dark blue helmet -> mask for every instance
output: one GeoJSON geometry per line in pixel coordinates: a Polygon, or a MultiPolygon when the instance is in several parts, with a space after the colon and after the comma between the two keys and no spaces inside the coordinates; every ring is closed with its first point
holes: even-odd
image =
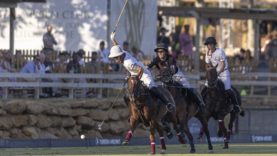
{"type": "Polygon", "coordinates": [[[212,44],[216,45],[217,43],[215,38],[213,37],[208,37],[205,41],[204,45],[205,43],[205,45],[212,44]]]}
{"type": "Polygon", "coordinates": [[[165,45],[166,44],[160,43],[159,43],[154,50],[156,52],[158,52],[159,49],[163,49],[167,54],[168,50],[165,45]]]}

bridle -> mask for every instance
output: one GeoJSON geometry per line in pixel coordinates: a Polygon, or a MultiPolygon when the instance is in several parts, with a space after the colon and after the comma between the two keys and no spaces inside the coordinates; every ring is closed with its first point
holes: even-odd
{"type": "Polygon", "coordinates": [[[208,81],[208,88],[215,88],[216,87],[218,82],[218,78],[217,78],[213,81],[208,81]]]}
{"type": "MultiPolygon", "coordinates": [[[[210,88],[214,88],[217,87],[218,81],[219,80],[216,74],[216,79],[211,81],[211,80],[208,79],[208,86],[206,87],[210,88]]],[[[213,72],[211,70],[215,70],[214,66],[213,68],[209,69],[209,71],[206,72],[213,72]]],[[[211,73],[210,76],[210,77],[214,76],[212,74],[214,73],[211,73]]]]}

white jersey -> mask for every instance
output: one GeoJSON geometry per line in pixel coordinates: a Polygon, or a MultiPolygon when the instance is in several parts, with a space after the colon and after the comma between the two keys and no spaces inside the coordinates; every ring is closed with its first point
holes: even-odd
{"type": "Polygon", "coordinates": [[[220,69],[221,68],[217,65],[221,62],[224,61],[225,65],[224,71],[222,73],[221,72],[219,76],[230,76],[230,74],[228,70],[228,63],[226,58],[225,53],[222,48],[216,48],[216,50],[210,55],[206,54],[205,61],[207,63],[211,63],[214,67],[217,66],[216,70],[219,71],[220,69]]]}
{"type": "Polygon", "coordinates": [[[217,66],[216,70],[219,71],[220,69],[220,67],[218,66],[220,62],[224,61],[225,64],[224,71],[219,74],[218,78],[224,83],[225,89],[226,90],[230,89],[231,87],[230,73],[228,69],[228,64],[224,50],[220,48],[216,48],[216,50],[210,55],[206,54],[205,61],[207,63],[211,63],[213,67],[217,66]]]}
{"type": "Polygon", "coordinates": [[[125,57],[123,63],[123,65],[128,72],[133,76],[137,76],[138,74],[138,67],[141,67],[143,70],[143,74],[141,78],[141,81],[143,81],[145,85],[149,88],[156,86],[156,85],[153,78],[152,77],[151,73],[142,62],[139,61],[127,52],[123,52],[125,53],[125,57]]]}

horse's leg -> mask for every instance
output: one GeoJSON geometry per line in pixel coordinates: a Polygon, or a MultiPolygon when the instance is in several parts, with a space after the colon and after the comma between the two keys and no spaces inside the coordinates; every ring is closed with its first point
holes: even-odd
{"type": "Polygon", "coordinates": [[[154,124],[152,121],[150,124],[150,137],[149,135],[150,142],[151,154],[156,154],[155,141],[155,129],[154,124]]]}
{"type": "Polygon", "coordinates": [[[171,132],[171,128],[169,124],[170,120],[169,122],[168,119],[170,114],[166,114],[161,120],[161,122],[163,126],[163,128],[166,133],[168,138],[171,139],[173,137],[173,133],[171,132]]]}
{"type": "Polygon", "coordinates": [[[176,113],[171,113],[170,115],[170,119],[173,125],[173,127],[177,135],[178,139],[178,140],[181,144],[185,144],[186,143],[185,141],[184,134],[182,130],[184,126],[181,124],[181,120],[180,123],[181,126],[179,128],[177,118],[175,114],[176,113]]]}
{"type": "Polygon", "coordinates": [[[166,150],[165,139],[164,137],[163,130],[162,126],[157,123],[156,124],[156,128],[159,134],[160,138],[161,153],[161,154],[165,154],[166,150]]]}
{"type": "Polygon", "coordinates": [[[195,117],[201,122],[202,126],[199,133],[198,139],[201,139],[203,136],[205,132],[204,126],[202,122],[203,119],[206,120],[207,125],[208,123],[208,122],[211,116],[209,112],[209,114],[207,114],[207,110],[205,115],[204,115],[200,113],[197,113],[195,117]],[[202,116],[204,117],[201,117],[202,116]]]}
{"type": "Polygon", "coordinates": [[[193,137],[189,130],[188,125],[187,119],[184,125],[184,131],[187,136],[189,140],[189,143],[191,148],[190,153],[195,153],[196,152],[194,144],[193,137]]]}
{"type": "Polygon", "coordinates": [[[237,114],[237,112],[236,114],[233,110],[230,114],[230,120],[228,126],[228,132],[227,137],[229,141],[230,139],[230,137],[233,133],[233,124],[236,118],[237,114]]]}
{"type": "Polygon", "coordinates": [[[138,118],[136,118],[137,116],[136,117],[132,115],[130,118],[130,129],[126,135],[124,141],[122,143],[123,145],[127,145],[131,139],[133,135],[133,133],[138,123],[138,118]]]}
{"type": "Polygon", "coordinates": [[[228,149],[228,145],[229,141],[227,137],[227,130],[224,123],[224,120],[223,119],[219,120],[221,119],[218,120],[219,127],[222,133],[223,133],[224,139],[224,147],[222,148],[227,149],[228,149]]]}
{"type": "Polygon", "coordinates": [[[201,122],[202,126],[202,128],[201,128],[205,133],[208,144],[208,148],[210,151],[211,153],[213,149],[213,147],[210,139],[210,135],[208,127],[208,122],[204,117],[202,114],[198,113],[196,116],[197,119],[201,122]]]}

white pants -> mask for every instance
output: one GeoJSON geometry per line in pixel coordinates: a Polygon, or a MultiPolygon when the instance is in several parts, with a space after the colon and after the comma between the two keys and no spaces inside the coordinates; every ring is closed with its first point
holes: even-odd
{"type": "Polygon", "coordinates": [[[152,87],[156,87],[157,86],[153,78],[152,79],[152,75],[150,74],[143,73],[143,74],[140,80],[143,81],[144,85],[146,85],[150,90],[152,87]]]}
{"type": "Polygon", "coordinates": [[[183,74],[179,69],[177,73],[173,75],[173,80],[183,85],[183,87],[187,88],[191,88],[191,86],[188,80],[186,79],[184,74],[183,74]]]}

